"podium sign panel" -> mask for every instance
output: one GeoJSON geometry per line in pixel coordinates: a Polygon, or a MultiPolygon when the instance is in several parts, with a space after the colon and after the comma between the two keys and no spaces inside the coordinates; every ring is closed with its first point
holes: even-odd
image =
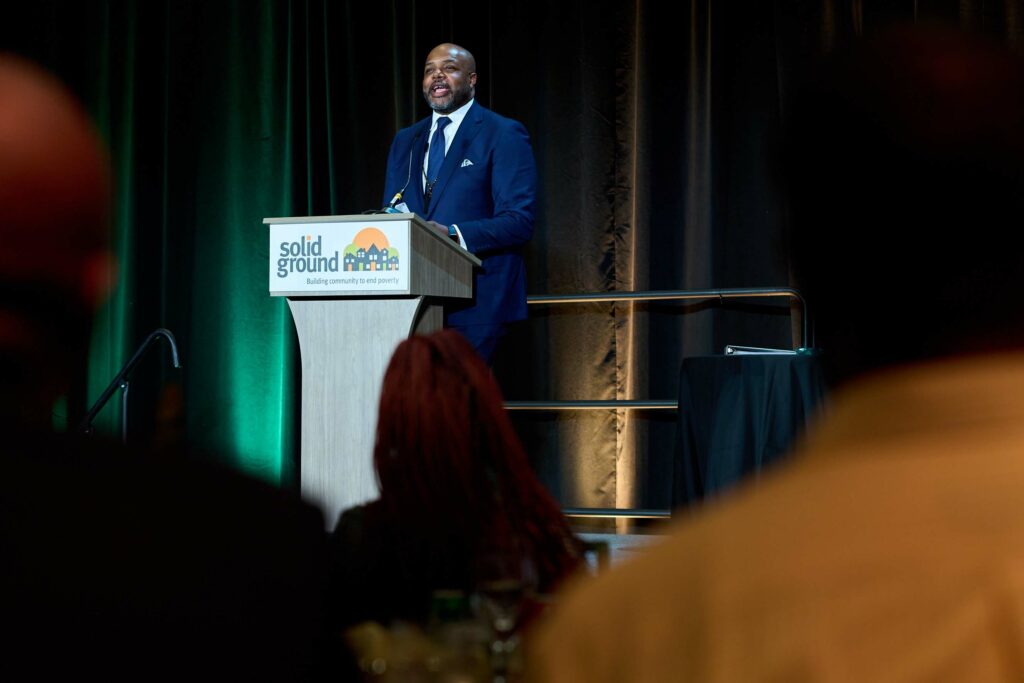
{"type": "Polygon", "coordinates": [[[415,332],[426,333],[442,328],[442,300],[472,297],[473,268],[481,262],[413,214],[264,218],[269,230],[269,295],[287,297],[299,340],[302,369],[302,401],[300,478],[303,497],[321,507],[328,527],[333,527],[339,512],[378,496],[372,457],[381,383],[393,350],[401,340],[415,332]]]}
{"type": "Polygon", "coordinates": [[[270,224],[270,247],[269,290],[271,294],[297,295],[301,293],[378,294],[383,293],[408,294],[411,261],[409,252],[411,220],[396,221],[349,221],[314,223],[270,224]]]}

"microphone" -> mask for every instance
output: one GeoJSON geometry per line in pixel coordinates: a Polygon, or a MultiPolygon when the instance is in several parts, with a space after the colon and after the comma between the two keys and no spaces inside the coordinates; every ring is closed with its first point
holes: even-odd
{"type": "Polygon", "coordinates": [[[384,213],[400,213],[402,212],[395,208],[397,204],[401,202],[405,191],[407,188],[411,180],[411,168],[414,149],[410,149],[407,178],[407,179],[402,188],[397,192],[395,194],[391,200],[383,210],[384,213]]]}

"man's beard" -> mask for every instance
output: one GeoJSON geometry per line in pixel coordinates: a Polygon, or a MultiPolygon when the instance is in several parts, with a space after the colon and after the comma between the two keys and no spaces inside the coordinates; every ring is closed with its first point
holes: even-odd
{"type": "Polygon", "coordinates": [[[430,97],[430,89],[426,90],[423,94],[428,105],[433,110],[439,113],[444,114],[450,113],[463,105],[471,99],[473,95],[473,90],[472,86],[465,86],[458,89],[453,89],[449,95],[439,100],[435,100],[430,97]]]}

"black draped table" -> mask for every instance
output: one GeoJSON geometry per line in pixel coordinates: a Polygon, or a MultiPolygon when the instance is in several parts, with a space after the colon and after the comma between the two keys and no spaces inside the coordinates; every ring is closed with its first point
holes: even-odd
{"type": "Polygon", "coordinates": [[[752,354],[691,357],[683,360],[679,385],[679,413],[673,476],[673,507],[679,509],[721,492],[785,455],[823,399],[825,390],[818,356],[798,354],[752,354]]]}

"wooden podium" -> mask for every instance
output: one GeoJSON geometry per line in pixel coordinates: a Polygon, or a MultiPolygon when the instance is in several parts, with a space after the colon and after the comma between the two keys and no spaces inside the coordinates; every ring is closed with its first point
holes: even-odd
{"type": "Polygon", "coordinates": [[[481,262],[449,238],[438,233],[416,215],[407,213],[341,216],[268,218],[270,249],[269,295],[286,297],[298,334],[302,371],[300,480],[303,498],[320,506],[331,529],[341,511],[376,497],[378,490],[372,459],[382,378],[396,344],[413,333],[426,333],[442,328],[442,299],[472,297],[473,269],[481,262]]]}

